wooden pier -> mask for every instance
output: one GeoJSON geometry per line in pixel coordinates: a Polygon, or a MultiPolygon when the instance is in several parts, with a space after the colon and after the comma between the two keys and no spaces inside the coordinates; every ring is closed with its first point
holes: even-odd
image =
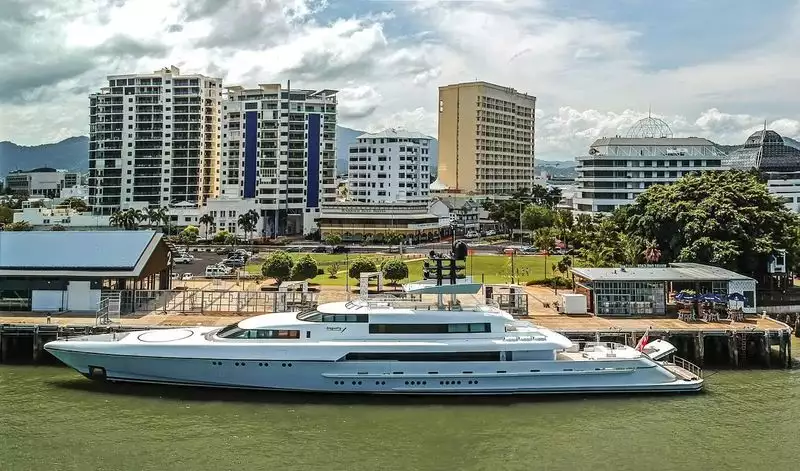
{"type": "MultiPolygon", "coordinates": [[[[553,315],[536,315],[530,318],[534,323],[563,334],[574,341],[613,341],[633,346],[646,331],[651,338],[663,338],[676,346],[678,355],[704,367],[759,368],[791,368],[791,329],[787,321],[800,322],[800,316],[779,320],[762,317],[750,317],[741,322],[686,322],[676,319],[658,318],[640,319],[603,317],[553,315]]],[[[0,317],[0,362],[39,362],[51,356],[43,351],[44,343],[56,339],[90,334],[186,326],[222,326],[242,319],[247,316],[150,315],[135,317],[123,317],[120,324],[96,327],[94,318],[67,317],[57,316],[49,318],[30,313],[0,317]]]]}

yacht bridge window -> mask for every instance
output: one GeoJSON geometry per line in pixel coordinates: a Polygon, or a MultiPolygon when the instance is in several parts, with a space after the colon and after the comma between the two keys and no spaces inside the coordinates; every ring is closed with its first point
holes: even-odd
{"type": "Polygon", "coordinates": [[[297,315],[297,319],[308,322],[343,323],[368,323],[368,314],[324,314],[314,310],[309,311],[302,312],[297,315]]]}
{"type": "Polygon", "coordinates": [[[300,339],[300,330],[257,329],[242,329],[236,324],[232,324],[222,329],[217,333],[217,337],[228,339],[300,339]]]}
{"type": "Polygon", "coordinates": [[[459,323],[457,324],[369,324],[369,332],[375,334],[439,334],[462,333],[486,333],[491,332],[491,323],[459,323]]]}

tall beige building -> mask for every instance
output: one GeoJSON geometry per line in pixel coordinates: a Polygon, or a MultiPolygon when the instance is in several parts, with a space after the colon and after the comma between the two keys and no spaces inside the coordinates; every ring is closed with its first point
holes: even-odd
{"type": "Polygon", "coordinates": [[[532,188],[534,173],[534,131],[536,98],[513,89],[484,82],[470,82],[439,87],[439,112],[438,135],[439,142],[438,179],[452,190],[485,194],[508,194],[520,188],[532,188]]]}

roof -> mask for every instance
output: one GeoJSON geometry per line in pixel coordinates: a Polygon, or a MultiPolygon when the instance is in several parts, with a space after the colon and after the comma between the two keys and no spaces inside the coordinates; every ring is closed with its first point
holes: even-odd
{"type": "Polygon", "coordinates": [[[393,138],[420,139],[432,140],[432,137],[418,132],[408,131],[400,129],[390,128],[376,133],[365,133],[358,136],[357,139],[393,138]]]}
{"type": "Polygon", "coordinates": [[[712,146],[717,147],[714,143],[705,138],[693,137],[675,138],[671,137],[646,137],[642,138],[638,137],[604,137],[596,140],[591,144],[591,147],[606,146],[671,146],[712,146]]]}
{"type": "Polygon", "coordinates": [[[462,208],[471,209],[479,208],[480,206],[478,203],[470,198],[443,197],[437,199],[441,201],[451,210],[461,210],[462,208]]]}
{"type": "Polygon", "coordinates": [[[572,273],[583,278],[593,281],[718,281],[741,280],[753,280],[752,278],[718,267],[694,263],[674,263],[664,266],[643,267],[645,266],[610,268],[571,268],[572,273]]]}
{"type": "Polygon", "coordinates": [[[438,178],[434,181],[434,182],[429,185],[429,190],[432,191],[445,191],[449,189],[449,187],[445,184],[438,178]]]}
{"type": "Polygon", "coordinates": [[[800,150],[785,144],[783,138],[774,131],[765,129],[754,133],[750,136],[742,147],[731,152],[724,161],[725,166],[738,169],[745,169],[756,168],[764,172],[795,172],[800,171],[800,150]]]}
{"type": "Polygon", "coordinates": [[[35,232],[0,232],[0,275],[31,275],[44,274],[52,276],[56,272],[84,272],[91,272],[92,275],[114,273],[107,276],[133,277],[139,274],[155,249],[162,239],[163,235],[154,231],[47,231],[35,232]]]}

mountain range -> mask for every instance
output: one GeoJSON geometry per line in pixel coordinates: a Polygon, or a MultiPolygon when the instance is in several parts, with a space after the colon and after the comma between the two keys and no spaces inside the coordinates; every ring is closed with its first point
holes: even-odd
{"type": "MultiPolygon", "coordinates": [[[[4,176],[8,173],[15,170],[26,170],[42,167],[49,167],[84,172],[88,171],[88,136],[75,136],[56,143],[33,146],[23,146],[7,141],[0,142],[0,176],[4,176]]],[[[337,125],[337,174],[343,174],[347,172],[347,161],[348,149],[364,131],[349,128],[337,125]]],[[[554,176],[574,176],[575,161],[547,161],[536,159],[536,171],[544,171],[554,176]]],[[[432,137],[431,146],[431,168],[434,174],[438,161],[438,140],[432,137]]],[[[784,136],[784,144],[800,149],[800,141],[784,136]]],[[[717,145],[724,152],[730,152],[741,147],[741,145],[717,145]]]]}

